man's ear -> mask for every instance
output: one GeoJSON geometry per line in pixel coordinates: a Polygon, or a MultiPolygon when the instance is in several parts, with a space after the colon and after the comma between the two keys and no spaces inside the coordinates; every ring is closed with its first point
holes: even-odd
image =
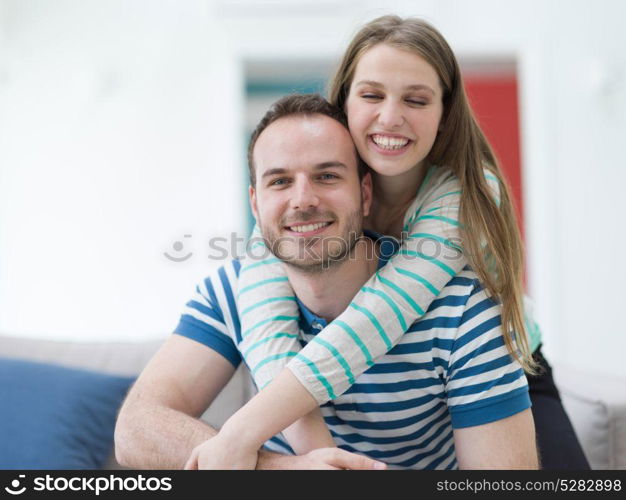
{"type": "Polygon", "coordinates": [[[255,188],[251,185],[249,187],[249,194],[250,206],[253,214],[256,220],[258,221],[258,216],[257,201],[256,192],[255,188]]]}
{"type": "Polygon", "coordinates": [[[368,217],[372,203],[373,188],[371,172],[367,172],[363,177],[361,181],[362,206],[363,212],[363,217],[368,217]]]}

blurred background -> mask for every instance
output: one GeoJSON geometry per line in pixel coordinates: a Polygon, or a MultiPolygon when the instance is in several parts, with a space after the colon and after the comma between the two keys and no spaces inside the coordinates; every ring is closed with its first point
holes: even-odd
{"type": "Polygon", "coordinates": [[[245,150],[249,133],[272,100],[292,91],[322,91],[347,43],[362,24],[385,13],[424,17],[442,32],[459,58],[476,113],[502,161],[515,196],[526,245],[527,285],[544,333],[544,349],[550,359],[626,375],[626,326],[621,314],[626,297],[624,213],[626,113],[626,3],[619,0],[404,1],[302,0],[0,0],[0,335],[81,341],[140,340],[165,337],[176,325],[182,307],[200,279],[240,250],[250,228],[245,150]]]}

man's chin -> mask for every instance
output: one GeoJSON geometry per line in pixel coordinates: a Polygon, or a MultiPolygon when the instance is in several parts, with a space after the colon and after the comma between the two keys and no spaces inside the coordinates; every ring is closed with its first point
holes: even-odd
{"type": "Polygon", "coordinates": [[[307,259],[293,259],[283,258],[277,257],[284,262],[288,266],[294,270],[306,274],[316,274],[324,272],[340,263],[342,260],[332,259],[323,259],[319,260],[307,259]]]}

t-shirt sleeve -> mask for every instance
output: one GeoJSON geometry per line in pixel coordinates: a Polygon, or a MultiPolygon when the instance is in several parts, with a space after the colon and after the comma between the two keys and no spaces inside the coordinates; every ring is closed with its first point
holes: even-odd
{"type": "Polygon", "coordinates": [[[185,305],[178,324],[173,333],[192,339],[216,351],[237,367],[241,361],[241,357],[224,317],[224,312],[217,295],[223,295],[223,290],[216,294],[216,288],[221,286],[220,273],[218,272],[204,280],[196,286],[195,293],[189,302],[185,305]]]}
{"type": "Polygon", "coordinates": [[[461,428],[481,425],[503,419],[523,411],[531,406],[526,377],[520,365],[509,354],[505,344],[501,326],[501,307],[490,299],[476,279],[473,291],[468,301],[451,351],[446,374],[446,390],[448,398],[448,405],[453,428],[461,428]]]}

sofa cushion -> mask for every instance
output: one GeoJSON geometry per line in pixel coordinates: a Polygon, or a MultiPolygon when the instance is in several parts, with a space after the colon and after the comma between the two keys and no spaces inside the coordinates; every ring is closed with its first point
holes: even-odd
{"type": "Polygon", "coordinates": [[[10,358],[0,358],[0,426],[2,437],[0,441],[0,469],[95,469],[103,466],[112,448],[114,427],[118,409],[134,378],[111,375],[57,365],[10,358]]]}

